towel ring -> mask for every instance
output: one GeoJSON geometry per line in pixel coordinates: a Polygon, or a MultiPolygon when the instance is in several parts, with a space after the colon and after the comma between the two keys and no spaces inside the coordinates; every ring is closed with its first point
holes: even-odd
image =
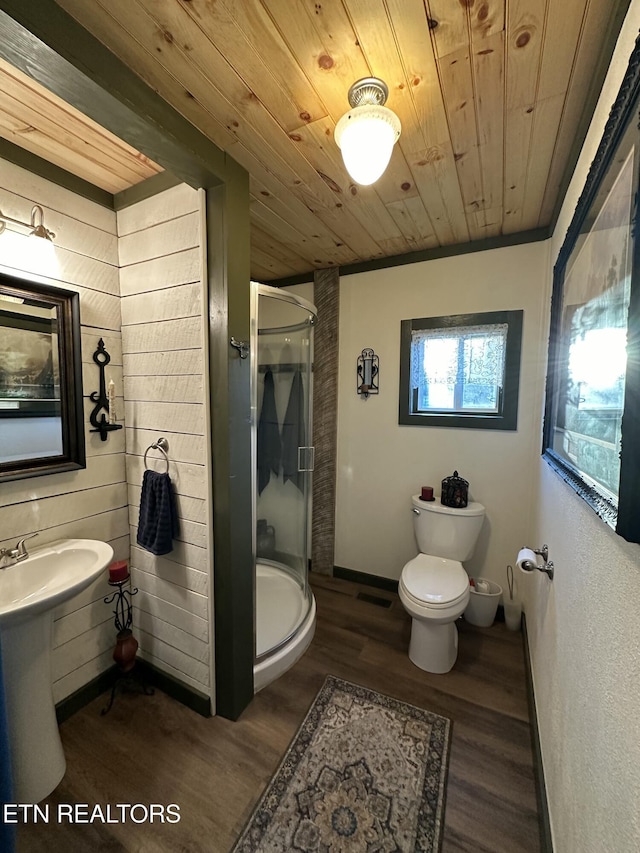
{"type": "Polygon", "coordinates": [[[152,449],[158,449],[162,454],[166,463],[166,474],[169,470],[169,459],[167,451],[168,447],[168,442],[165,438],[161,437],[156,442],[151,444],[146,450],[144,454],[144,462],[145,470],[149,470],[147,466],[147,454],[152,449]]]}

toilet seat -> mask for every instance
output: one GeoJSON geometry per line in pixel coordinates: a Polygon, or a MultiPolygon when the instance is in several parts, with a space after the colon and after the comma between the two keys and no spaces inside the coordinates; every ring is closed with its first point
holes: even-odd
{"type": "Polygon", "coordinates": [[[459,561],[423,554],[419,554],[404,566],[400,580],[401,589],[408,599],[420,607],[437,610],[450,607],[467,599],[469,595],[469,578],[462,565],[459,561]]]}

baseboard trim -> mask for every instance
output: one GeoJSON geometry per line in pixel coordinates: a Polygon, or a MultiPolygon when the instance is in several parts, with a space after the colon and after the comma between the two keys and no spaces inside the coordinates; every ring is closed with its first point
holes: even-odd
{"type": "Polygon", "coordinates": [[[333,572],[334,577],[374,587],[388,591],[394,592],[398,592],[398,581],[370,574],[349,569],[334,565],[333,572]]]}
{"type": "Polygon", "coordinates": [[[148,683],[185,705],[203,717],[212,717],[210,697],[186,685],[177,679],[163,672],[152,664],[139,658],[136,662],[136,667],[148,683]]]}
{"type": "Polygon", "coordinates": [[[531,665],[529,642],[525,613],[522,618],[523,643],[525,663],[525,670],[530,723],[537,805],[538,810],[541,853],[553,853],[553,847],[547,796],[542,759],[538,722],[531,665]]]}
{"type": "MultiPolygon", "coordinates": [[[[136,659],[136,670],[147,683],[156,687],[202,716],[208,717],[212,716],[210,698],[161,671],[147,661],[136,659]]],[[[61,724],[102,694],[111,689],[118,674],[117,666],[113,666],[67,697],[56,704],[56,716],[58,724],[61,724]]]]}
{"type": "Polygon", "coordinates": [[[110,690],[117,675],[117,667],[114,665],[99,675],[67,697],[56,704],[55,710],[58,724],[61,724],[99,696],[109,690],[110,690]]]}
{"type": "MultiPolygon", "coordinates": [[[[333,566],[333,575],[334,577],[366,585],[393,592],[398,592],[398,581],[387,578],[353,570],[338,566],[333,566]]],[[[495,618],[495,622],[504,622],[505,620],[503,605],[498,605],[495,618]]]]}

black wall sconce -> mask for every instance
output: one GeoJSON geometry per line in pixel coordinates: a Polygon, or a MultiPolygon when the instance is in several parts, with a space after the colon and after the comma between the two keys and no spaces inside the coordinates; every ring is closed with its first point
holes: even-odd
{"type": "Polygon", "coordinates": [[[365,399],[370,395],[379,393],[378,377],[379,373],[379,358],[371,348],[364,348],[357,360],[357,393],[365,399]]]}
{"type": "Polygon", "coordinates": [[[97,349],[92,357],[99,370],[99,391],[90,393],[90,400],[96,404],[90,415],[90,422],[94,428],[89,431],[99,433],[102,441],[106,441],[109,431],[122,429],[124,425],[115,423],[115,388],[113,382],[109,383],[108,390],[105,381],[105,369],[111,359],[104,346],[104,340],[100,338],[97,349]],[[98,417],[102,410],[102,415],[98,417]]]}

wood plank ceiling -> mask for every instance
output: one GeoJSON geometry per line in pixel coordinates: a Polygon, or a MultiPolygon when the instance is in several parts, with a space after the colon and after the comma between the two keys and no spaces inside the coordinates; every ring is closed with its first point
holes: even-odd
{"type": "Polygon", "coordinates": [[[42,158],[111,193],[116,193],[162,171],[161,167],[68,104],[22,72],[0,58],[0,136],[42,158]]]}
{"type": "Polygon", "coordinates": [[[66,10],[202,132],[245,167],[251,177],[252,275],[263,282],[327,267],[531,230],[550,224],[579,123],[613,12],[627,5],[624,0],[56,0],[66,10]],[[348,110],[347,91],[354,80],[373,74],[389,85],[388,106],[399,115],[403,131],[386,174],[372,187],[361,187],[350,181],[332,136],[336,122],[348,110]]]}

